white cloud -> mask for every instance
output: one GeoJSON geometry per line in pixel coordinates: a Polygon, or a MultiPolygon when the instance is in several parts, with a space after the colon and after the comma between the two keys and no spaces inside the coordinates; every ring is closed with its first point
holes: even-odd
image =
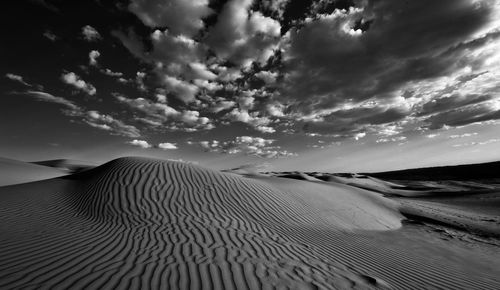
{"type": "Polygon", "coordinates": [[[284,105],[277,103],[274,103],[266,105],[267,113],[268,111],[269,115],[276,117],[284,117],[285,115],[283,111],[284,111],[285,107],[284,105]]]}
{"type": "Polygon", "coordinates": [[[58,38],[54,33],[49,30],[46,30],[43,34],[43,36],[53,42],[57,40],[58,38]]]}
{"type": "Polygon", "coordinates": [[[148,143],[148,142],[144,140],[139,140],[135,139],[126,143],[128,144],[140,147],[144,149],[150,148],[153,146],[148,143]]]}
{"type": "Polygon", "coordinates": [[[211,111],[215,113],[217,113],[232,108],[237,104],[233,101],[229,101],[224,99],[220,100],[219,100],[211,107],[211,111]]]}
{"type": "Polygon", "coordinates": [[[377,143],[397,142],[401,142],[406,140],[408,138],[404,136],[396,136],[398,137],[385,138],[377,139],[376,142],[377,143]]]}
{"type": "Polygon", "coordinates": [[[82,109],[74,103],[66,99],[61,97],[55,96],[51,94],[40,91],[33,91],[29,90],[24,94],[34,97],[39,100],[41,101],[55,103],[60,104],[73,111],[79,111],[82,109]]]}
{"type": "Polygon", "coordinates": [[[208,33],[207,42],[220,59],[227,59],[242,67],[249,67],[251,63],[255,61],[264,64],[267,60],[274,52],[279,42],[281,26],[277,20],[264,16],[259,12],[249,12],[253,0],[231,0],[225,4],[223,10],[218,16],[218,20],[215,26],[210,29],[208,33]]]}
{"type": "Polygon", "coordinates": [[[67,84],[74,86],[74,87],[83,91],[90,95],[95,95],[96,93],[96,88],[91,84],[86,82],[79,77],[79,76],[72,72],[67,72],[69,73],[63,73],[61,76],[61,80],[67,84]]]}
{"type": "Polygon", "coordinates": [[[95,41],[102,39],[101,35],[99,33],[96,29],[89,25],[85,25],[87,26],[82,27],[82,34],[85,40],[90,42],[95,41]]]}
{"type": "Polygon", "coordinates": [[[115,72],[107,68],[105,69],[100,70],[100,72],[106,75],[113,77],[122,77],[123,75],[123,73],[121,72],[115,72]]]}
{"type": "Polygon", "coordinates": [[[198,87],[194,85],[176,78],[175,77],[165,76],[163,80],[163,84],[165,85],[166,90],[174,94],[177,98],[186,103],[194,102],[197,92],[198,94],[198,87]]]}
{"type": "Polygon", "coordinates": [[[87,111],[84,115],[84,122],[91,126],[105,130],[110,131],[114,134],[133,138],[140,137],[140,131],[135,127],[131,125],[128,125],[119,120],[118,120],[113,117],[109,115],[103,114],[97,111],[93,110],[91,111],[87,111]]]}
{"type": "Polygon", "coordinates": [[[142,20],[144,24],[150,27],[167,27],[175,34],[191,36],[195,35],[198,31],[204,27],[203,19],[212,13],[212,11],[209,7],[209,0],[193,0],[189,1],[183,0],[132,0],[129,6],[129,10],[138,16],[142,20]]]}
{"type": "Polygon", "coordinates": [[[4,76],[9,79],[20,83],[26,86],[32,86],[29,83],[25,82],[22,76],[10,73],[8,73],[4,76]]]}
{"type": "Polygon", "coordinates": [[[197,62],[193,63],[190,63],[189,66],[193,74],[195,79],[213,80],[218,76],[212,72],[207,68],[205,64],[197,62]]]}
{"type": "Polygon", "coordinates": [[[255,99],[252,95],[253,95],[253,92],[249,91],[244,91],[242,96],[239,96],[237,99],[239,106],[240,109],[243,110],[249,110],[253,108],[255,99]]]}
{"type": "Polygon", "coordinates": [[[167,143],[160,143],[158,144],[158,148],[165,150],[171,150],[178,149],[178,148],[175,143],[171,143],[165,142],[167,143]]]}
{"type": "Polygon", "coordinates": [[[461,134],[451,135],[447,138],[453,139],[462,138],[470,137],[478,135],[477,131],[472,133],[467,133],[461,134]]]}
{"type": "Polygon", "coordinates": [[[120,102],[126,104],[135,110],[142,111],[148,118],[136,118],[154,127],[158,127],[168,121],[172,122],[168,126],[163,127],[172,130],[195,131],[199,129],[209,130],[214,128],[214,127],[209,118],[201,116],[199,112],[194,110],[189,110],[179,111],[171,107],[165,103],[159,102],[156,103],[150,100],[143,98],[130,99],[115,93],[114,96],[120,102]]]}
{"type": "Polygon", "coordinates": [[[262,71],[259,72],[255,74],[255,76],[260,79],[264,81],[267,84],[272,84],[276,82],[276,79],[278,75],[276,72],[262,71]]]}
{"type": "Polygon", "coordinates": [[[163,121],[165,121],[176,116],[180,115],[180,112],[164,103],[163,102],[159,103],[155,103],[149,100],[142,98],[130,99],[118,94],[115,94],[116,99],[120,102],[124,103],[135,109],[139,110],[143,112],[150,117],[163,121]]]}
{"type": "Polygon", "coordinates": [[[113,116],[106,115],[94,110],[87,111],[73,102],[64,98],[40,91],[28,91],[22,94],[25,94],[34,97],[38,100],[62,105],[66,108],[61,112],[65,115],[71,117],[76,117],[80,118],[82,122],[88,125],[102,130],[109,131],[114,135],[119,135],[134,138],[140,137],[140,130],[133,126],[125,124],[125,123],[112,117],[113,116]]]}
{"type": "Polygon", "coordinates": [[[136,75],[136,79],[135,79],[137,86],[138,84],[138,89],[141,91],[147,91],[147,89],[144,83],[144,80],[146,76],[146,73],[144,72],[137,72],[136,75]]]}
{"type": "MultiPolygon", "coordinates": [[[[234,140],[230,141],[221,142],[217,140],[196,142],[196,143],[206,151],[228,154],[236,154],[240,153],[265,158],[275,158],[296,156],[296,154],[283,150],[278,146],[271,145],[276,141],[271,139],[265,139],[260,137],[246,136],[237,136],[234,140]]],[[[192,144],[195,142],[189,142],[192,144]]]]}
{"type": "Polygon", "coordinates": [[[99,51],[95,50],[93,50],[89,52],[89,64],[93,66],[97,66],[98,65],[97,60],[98,57],[100,57],[100,55],[99,51]]]}
{"type": "Polygon", "coordinates": [[[264,133],[273,133],[277,131],[272,127],[268,126],[258,126],[254,128],[256,129],[256,130],[261,132],[264,133]]]}
{"type": "Polygon", "coordinates": [[[355,133],[353,137],[356,141],[357,140],[364,138],[366,135],[366,133],[365,132],[361,132],[359,133],[355,133]]]}

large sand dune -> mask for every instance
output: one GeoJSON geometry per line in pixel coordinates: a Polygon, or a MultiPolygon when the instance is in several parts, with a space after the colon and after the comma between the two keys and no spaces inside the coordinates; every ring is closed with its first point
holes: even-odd
{"type": "Polygon", "coordinates": [[[397,205],[375,193],[342,185],[323,184],[312,181],[289,180],[272,177],[247,178],[228,173],[222,173],[187,164],[139,158],[121,158],[91,170],[61,178],[9,187],[0,188],[0,289],[350,289],[388,288],[397,289],[500,289],[498,256],[488,260],[468,249],[451,250],[447,246],[397,233],[403,230],[397,205]]]}

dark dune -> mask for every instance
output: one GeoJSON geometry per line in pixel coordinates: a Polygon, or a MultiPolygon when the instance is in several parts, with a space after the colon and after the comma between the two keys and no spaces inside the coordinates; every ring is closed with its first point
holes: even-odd
{"type": "Polygon", "coordinates": [[[96,167],[98,165],[93,163],[84,161],[67,159],[55,159],[53,160],[48,160],[31,162],[31,163],[50,167],[66,170],[71,173],[76,173],[96,167]]]}
{"type": "Polygon", "coordinates": [[[421,180],[430,181],[453,180],[457,181],[462,180],[471,180],[500,179],[500,161],[495,162],[449,166],[434,167],[411,169],[373,173],[363,173],[363,174],[383,179],[400,180],[421,180]]]}
{"type": "Polygon", "coordinates": [[[0,157],[0,186],[3,186],[30,182],[53,178],[67,174],[67,172],[53,168],[36,164],[5,158],[0,157]]]}
{"type": "Polygon", "coordinates": [[[450,257],[446,246],[408,238],[396,239],[393,234],[401,230],[401,216],[395,203],[375,193],[340,184],[257,176],[251,179],[228,173],[222,173],[187,164],[140,158],[120,158],[93,169],[64,177],[38,182],[0,188],[0,289],[351,289],[438,289],[500,289],[499,273],[500,259],[484,260],[471,249],[460,250],[460,255],[450,257]],[[432,258],[421,254],[428,250],[434,253],[432,258]]]}

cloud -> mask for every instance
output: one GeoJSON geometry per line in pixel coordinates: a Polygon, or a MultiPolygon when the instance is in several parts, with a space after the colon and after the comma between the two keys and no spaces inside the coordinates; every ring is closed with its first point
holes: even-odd
{"type": "Polygon", "coordinates": [[[61,97],[55,96],[51,94],[39,91],[33,91],[29,90],[24,93],[25,94],[34,97],[39,100],[41,101],[59,104],[65,106],[66,108],[76,112],[77,111],[81,111],[81,108],[74,103],[66,99],[61,97]]]}
{"type": "Polygon", "coordinates": [[[54,42],[58,39],[57,35],[54,34],[54,33],[49,30],[45,30],[43,34],[43,36],[53,42],[54,42]]]}
{"type": "Polygon", "coordinates": [[[53,103],[61,105],[65,108],[62,111],[63,114],[70,117],[78,117],[84,123],[95,128],[107,131],[114,135],[119,135],[134,138],[140,137],[140,130],[133,126],[125,124],[125,123],[113,117],[94,110],[87,111],[73,102],[62,97],[55,96],[46,92],[38,91],[33,91],[29,90],[20,94],[31,96],[40,101],[53,103]]]}
{"type": "Polygon", "coordinates": [[[492,96],[486,95],[481,95],[473,94],[469,95],[455,94],[454,95],[437,98],[431,100],[423,105],[421,109],[418,113],[418,116],[424,116],[462,107],[475,104],[484,102],[492,99],[492,96]]]}
{"type": "MultiPolygon", "coordinates": [[[[303,6],[311,9],[300,15],[292,11],[296,3],[285,0],[272,1],[230,0],[215,4],[205,0],[190,1],[172,0],[158,1],[132,0],[128,8],[149,28],[145,31],[131,29],[112,32],[133,55],[149,66],[148,85],[155,81],[157,90],[165,98],[153,101],[145,99],[129,106],[144,114],[135,117],[143,123],[171,130],[194,130],[214,127],[210,118],[222,112],[221,123],[242,122],[262,133],[272,133],[279,129],[294,133],[301,127],[306,133],[360,139],[367,134],[388,142],[406,132],[497,119],[496,107],[490,104],[497,98],[500,33],[498,29],[498,5],[486,0],[444,0],[437,2],[429,0],[407,2],[366,0],[360,1],[315,1],[303,6]],[[166,119],[157,103],[166,104],[167,96],[172,101],[166,106],[177,112],[166,119]]],[[[135,77],[140,91],[146,91],[144,71],[135,77]]]]}
{"type": "Polygon", "coordinates": [[[137,85],[137,88],[141,91],[145,92],[147,91],[147,87],[145,85],[144,80],[146,77],[146,73],[144,72],[137,72],[136,75],[135,81],[137,85]]]}
{"type": "Polygon", "coordinates": [[[228,60],[242,67],[248,67],[254,61],[264,64],[273,54],[279,42],[281,26],[279,22],[256,11],[250,11],[253,0],[230,0],[224,6],[222,12],[218,15],[216,24],[209,30],[206,43],[213,49],[219,58],[228,60]]]}
{"type": "Polygon", "coordinates": [[[451,146],[455,147],[461,147],[476,146],[480,146],[495,143],[500,142],[500,139],[494,138],[493,139],[489,139],[485,141],[475,142],[471,142],[467,143],[455,144],[451,146]]]}
{"type": "Polygon", "coordinates": [[[135,127],[131,125],[128,125],[117,119],[109,115],[103,114],[97,111],[87,111],[84,115],[84,122],[91,126],[104,130],[109,131],[113,134],[118,135],[134,138],[141,136],[140,131],[135,127]]]}
{"type": "Polygon", "coordinates": [[[85,92],[86,93],[90,95],[95,95],[96,93],[96,88],[91,84],[86,82],[79,77],[79,76],[72,72],[67,72],[69,73],[63,73],[61,76],[61,80],[65,83],[85,92]]]}
{"type": "Polygon", "coordinates": [[[156,102],[143,98],[131,99],[116,93],[114,95],[119,102],[126,104],[133,109],[144,113],[147,118],[139,118],[143,122],[154,127],[158,127],[162,125],[167,129],[172,130],[195,131],[199,129],[208,130],[215,128],[209,118],[201,116],[199,112],[194,110],[189,110],[179,111],[162,102],[156,102]]]}
{"type": "Polygon", "coordinates": [[[465,138],[475,136],[479,134],[476,132],[472,132],[474,133],[469,133],[459,134],[451,135],[447,138],[454,139],[461,138],[465,138]]]}
{"type": "Polygon", "coordinates": [[[262,71],[261,71],[254,75],[258,78],[262,80],[267,84],[272,84],[276,82],[276,79],[278,75],[276,72],[262,71]]]}
{"type": "Polygon", "coordinates": [[[123,73],[121,72],[116,72],[109,70],[111,69],[105,68],[107,69],[101,69],[100,72],[106,75],[113,77],[122,77],[123,75],[123,73]]]}
{"type": "Polygon", "coordinates": [[[233,101],[229,101],[224,99],[220,99],[212,106],[210,110],[215,113],[216,113],[233,108],[236,104],[237,103],[233,101]]]}
{"type": "Polygon", "coordinates": [[[82,27],[82,31],[81,31],[83,38],[87,41],[91,42],[101,40],[102,38],[98,31],[96,29],[89,25],[85,25],[87,26],[82,27]]]}
{"type": "Polygon", "coordinates": [[[31,85],[29,83],[25,82],[22,76],[10,73],[8,73],[4,76],[9,79],[20,83],[26,86],[31,87],[31,85]]]}
{"type": "Polygon", "coordinates": [[[500,109],[497,107],[491,105],[491,103],[482,103],[480,104],[472,105],[451,110],[431,116],[424,120],[427,128],[432,129],[438,129],[442,128],[446,126],[451,127],[463,126],[475,123],[483,122],[487,121],[500,119],[500,109]]]}
{"type": "Polygon", "coordinates": [[[406,140],[408,138],[404,136],[397,136],[399,137],[384,138],[378,139],[374,142],[379,143],[396,142],[402,142],[406,140]]]}
{"type": "Polygon", "coordinates": [[[244,136],[237,136],[234,140],[230,141],[221,142],[217,140],[207,141],[201,141],[196,143],[206,151],[227,154],[240,154],[251,155],[264,158],[275,158],[296,156],[296,154],[283,150],[278,146],[272,145],[276,140],[266,139],[260,137],[244,136]]]}
{"type": "MultiPolygon", "coordinates": [[[[284,77],[278,102],[292,104],[287,108],[297,117],[312,115],[322,117],[347,105],[356,106],[369,102],[380,103],[380,110],[356,110],[357,116],[349,117],[350,123],[341,115],[339,121],[331,117],[328,122],[311,123],[309,129],[320,126],[322,131],[355,133],[360,127],[406,120],[413,114],[422,109],[421,115],[430,114],[439,110],[451,109],[472,102],[487,101],[486,93],[473,99],[464,96],[463,103],[457,102],[446,104],[441,99],[439,106],[430,104],[422,106],[421,102],[430,102],[434,99],[447,98],[447,93],[457,84],[484,81],[491,72],[483,76],[481,72],[488,71],[488,61],[493,62],[495,53],[490,46],[498,42],[499,34],[493,31],[477,34],[492,21],[492,3],[487,1],[445,0],[438,3],[429,0],[408,2],[394,1],[355,1],[357,7],[346,10],[336,10],[327,14],[317,14],[305,19],[299,26],[293,28],[283,37],[281,45],[284,69],[281,73],[284,77]],[[405,108],[387,109],[398,104],[402,95],[409,105],[405,108]],[[458,73],[467,70],[470,77],[454,80],[458,73]],[[360,22],[371,23],[360,29],[360,22]]],[[[493,85],[487,85],[492,90],[493,85]]]]}
{"type": "Polygon", "coordinates": [[[165,76],[163,80],[163,84],[165,85],[166,90],[174,94],[177,98],[186,103],[192,102],[196,99],[196,95],[198,92],[199,88],[194,85],[176,78],[175,77],[165,76]]]}
{"type": "Polygon", "coordinates": [[[100,55],[99,51],[95,50],[91,50],[89,54],[89,64],[93,66],[97,66],[98,65],[97,60],[98,57],[100,57],[100,55]]]}
{"type": "Polygon", "coordinates": [[[143,112],[149,117],[151,117],[159,121],[165,121],[177,116],[181,114],[180,112],[173,108],[162,102],[160,103],[156,103],[144,98],[139,98],[133,99],[127,98],[119,94],[114,94],[116,99],[120,102],[126,104],[132,108],[143,112]]]}
{"type": "Polygon", "coordinates": [[[334,134],[345,135],[346,137],[357,136],[359,132],[371,127],[384,124],[388,124],[402,120],[411,113],[406,107],[390,107],[378,105],[380,106],[362,107],[356,107],[337,110],[326,115],[314,115],[310,117],[311,121],[306,121],[303,126],[303,130],[309,133],[334,134]]]}
{"type": "Polygon", "coordinates": [[[180,35],[193,36],[204,27],[203,19],[211,14],[212,11],[209,7],[209,0],[196,0],[192,1],[178,0],[166,0],[162,1],[158,0],[132,0],[129,6],[129,10],[138,16],[142,21],[146,25],[153,28],[160,27],[166,27],[175,34],[180,35]]]}
{"type": "Polygon", "coordinates": [[[158,144],[158,148],[165,150],[173,150],[178,149],[178,148],[175,143],[171,143],[165,142],[167,143],[160,143],[158,144]]]}
{"type": "Polygon", "coordinates": [[[144,149],[150,148],[153,146],[148,143],[148,142],[144,140],[140,140],[134,139],[134,140],[126,142],[127,144],[140,147],[144,149]]]}

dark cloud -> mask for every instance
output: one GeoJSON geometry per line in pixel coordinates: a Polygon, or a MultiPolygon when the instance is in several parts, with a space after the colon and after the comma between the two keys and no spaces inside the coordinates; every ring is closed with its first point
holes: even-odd
{"type": "Polygon", "coordinates": [[[367,126],[386,124],[402,120],[411,113],[410,111],[402,108],[369,107],[369,108],[360,107],[344,110],[339,110],[325,116],[319,121],[314,121],[306,122],[303,127],[303,131],[310,133],[349,135],[358,133],[369,127],[367,126]]]}
{"type": "Polygon", "coordinates": [[[484,104],[479,104],[465,107],[448,111],[438,114],[431,116],[424,121],[429,129],[439,129],[445,126],[450,126],[452,127],[469,125],[474,123],[500,119],[500,110],[494,108],[491,104],[483,103],[484,104]]]}
{"type": "Polygon", "coordinates": [[[470,64],[471,60],[464,57],[476,43],[468,40],[473,33],[490,21],[490,7],[486,1],[479,2],[447,0],[438,2],[428,0],[424,1],[367,1],[368,5],[362,10],[352,9],[344,13],[337,10],[332,14],[308,22],[300,29],[292,30],[290,34],[290,45],[286,52],[287,85],[284,91],[285,96],[290,96],[301,104],[297,110],[313,110],[319,108],[332,107],[347,100],[360,101],[375,97],[382,98],[408,82],[429,79],[448,74],[470,64]],[[360,21],[370,21],[371,25],[364,32],[359,27],[360,21]]]}
{"type": "Polygon", "coordinates": [[[416,116],[424,116],[441,112],[459,108],[462,107],[487,101],[492,99],[492,97],[488,95],[465,95],[456,94],[451,96],[439,98],[434,99],[424,104],[421,109],[416,116]]]}

